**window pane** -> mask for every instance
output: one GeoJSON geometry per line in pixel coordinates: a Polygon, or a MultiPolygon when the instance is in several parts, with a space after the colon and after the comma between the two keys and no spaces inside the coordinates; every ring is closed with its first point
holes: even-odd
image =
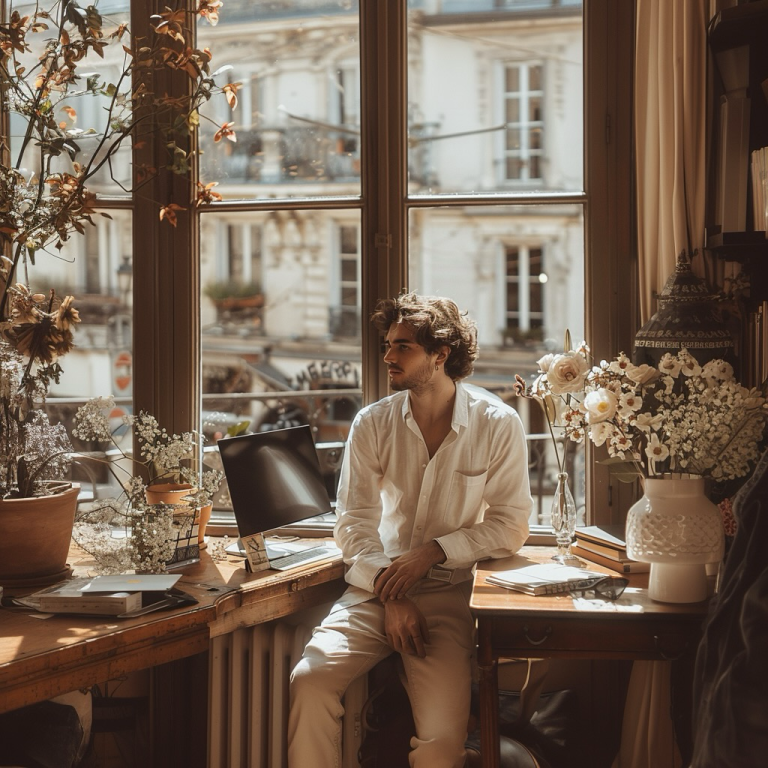
{"type": "MultiPolygon", "coordinates": [[[[50,139],[67,137],[69,150],[74,150],[72,157],[67,150],[54,158],[49,169],[50,173],[73,173],[74,161],[83,167],[90,164],[97,165],[106,158],[106,150],[112,141],[94,157],[104,133],[109,127],[111,98],[104,94],[110,86],[116,86],[119,92],[129,93],[131,85],[130,79],[119,83],[119,77],[125,65],[122,45],[105,45],[103,58],[92,52],[77,63],[78,85],[71,88],[66,98],[61,98],[62,92],[54,84],[49,92],[50,107],[61,132],[60,137],[49,136],[50,139]]],[[[39,150],[34,139],[25,145],[24,140],[27,123],[25,117],[13,109],[23,105],[15,99],[10,99],[10,149],[14,164],[28,179],[33,172],[36,180],[41,175],[41,160],[39,150]],[[23,156],[17,161],[23,147],[23,156]]],[[[131,183],[131,168],[130,145],[129,141],[91,178],[88,188],[95,193],[106,193],[112,196],[127,196],[131,183]]],[[[25,52],[14,51],[14,57],[26,70],[25,77],[32,87],[41,70],[40,59],[44,56],[54,25],[49,23],[48,29],[36,32],[30,30],[25,38],[30,50],[25,52]]],[[[105,39],[121,24],[129,21],[129,0],[114,0],[109,3],[102,3],[98,9],[102,15],[102,29],[105,39]]],[[[35,12],[35,4],[14,2],[12,8],[23,17],[35,12]]],[[[114,106],[112,113],[113,119],[123,115],[119,106],[114,106]]]]}
{"type": "Polygon", "coordinates": [[[409,177],[412,193],[482,193],[520,189],[527,191],[582,191],[583,182],[583,95],[582,4],[542,0],[495,2],[481,0],[432,3],[408,0],[409,68],[408,77],[409,129],[409,177]],[[536,25],[531,27],[531,10],[536,12],[536,25]]]}
{"type": "Polygon", "coordinates": [[[359,243],[359,213],[355,211],[277,211],[223,214],[207,213],[201,217],[201,296],[203,363],[203,406],[205,430],[211,437],[242,421],[253,431],[310,423],[317,441],[344,441],[352,418],[361,405],[359,271],[359,255],[342,253],[342,244],[359,243]],[[323,396],[325,390],[348,390],[343,409],[336,404],[341,395],[323,396]],[[230,250],[233,243],[241,244],[245,258],[236,260],[230,250]],[[233,265],[251,265],[250,270],[233,271],[233,265]]]}
{"type": "MultiPolygon", "coordinates": [[[[450,297],[477,322],[480,352],[471,381],[501,396],[520,412],[530,436],[529,448],[533,462],[532,477],[537,512],[531,522],[547,524],[558,469],[550,438],[530,416],[539,407],[513,395],[514,374],[530,382],[538,371],[538,361],[545,353],[561,352],[566,328],[576,343],[584,337],[583,211],[580,205],[532,206],[460,206],[411,209],[409,221],[409,288],[420,293],[450,297]],[[533,451],[534,444],[539,445],[539,454],[533,451]],[[444,247],[449,238],[450,250],[444,247]]],[[[568,453],[579,505],[583,504],[583,453],[570,445],[568,453]]]]}
{"type": "Polygon", "coordinates": [[[238,106],[232,112],[222,94],[211,99],[202,110],[200,145],[204,151],[199,168],[204,182],[219,181],[218,191],[225,199],[276,197],[303,195],[360,195],[360,127],[358,2],[349,0],[293,0],[277,3],[257,3],[234,0],[224,3],[216,27],[202,20],[198,27],[198,45],[215,51],[215,66],[232,65],[226,76],[231,83],[238,83],[238,106]],[[219,126],[232,121],[237,140],[214,140],[219,126]]]}

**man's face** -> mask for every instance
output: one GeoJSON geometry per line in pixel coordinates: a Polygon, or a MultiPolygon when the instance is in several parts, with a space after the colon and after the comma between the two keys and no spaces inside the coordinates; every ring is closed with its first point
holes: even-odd
{"type": "Polygon", "coordinates": [[[391,387],[396,391],[409,390],[418,391],[426,386],[430,381],[435,372],[435,364],[436,354],[429,355],[423,347],[415,341],[415,331],[406,323],[398,323],[391,326],[384,343],[385,347],[384,361],[387,365],[391,387]]]}

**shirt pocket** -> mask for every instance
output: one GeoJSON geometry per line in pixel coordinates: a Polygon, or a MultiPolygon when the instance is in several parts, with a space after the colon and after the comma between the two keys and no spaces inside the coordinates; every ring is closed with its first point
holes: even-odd
{"type": "Polygon", "coordinates": [[[479,517],[487,478],[487,471],[476,475],[469,475],[455,470],[451,480],[449,499],[450,508],[458,513],[462,519],[479,517]]]}

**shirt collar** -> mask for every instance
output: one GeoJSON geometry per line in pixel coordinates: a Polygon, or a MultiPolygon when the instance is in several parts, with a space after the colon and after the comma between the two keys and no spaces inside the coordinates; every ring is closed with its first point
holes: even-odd
{"type": "MultiPolygon", "coordinates": [[[[469,397],[467,391],[460,381],[455,381],[455,399],[451,426],[454,431],[458,432],[460,427],[466,427],[468,424],[468,401],[469,397]]],[[[408,420],[412,415],[410,404],[410,391],[406,391],[406,396],[403,400],[402,413],[404,419],[408,420]]]]}

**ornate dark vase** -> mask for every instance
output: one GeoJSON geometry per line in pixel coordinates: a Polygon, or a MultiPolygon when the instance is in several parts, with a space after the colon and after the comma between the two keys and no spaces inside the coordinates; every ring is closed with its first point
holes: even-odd
{"type": "Polygon", "coordinates": [[[678,257],[675,271],[667,280],[658,298],[658,310],[636,334],[633,356],[634,365],[647,364],[656,367],[664,353],[676,354],[684,347],[702,364],[714,359],[723,359],[734,365],[735,361],[733,338],[718,315],[716,296],[710,293],[702,279],[693,274],[688,257],[682,252],[678,257]]]}

